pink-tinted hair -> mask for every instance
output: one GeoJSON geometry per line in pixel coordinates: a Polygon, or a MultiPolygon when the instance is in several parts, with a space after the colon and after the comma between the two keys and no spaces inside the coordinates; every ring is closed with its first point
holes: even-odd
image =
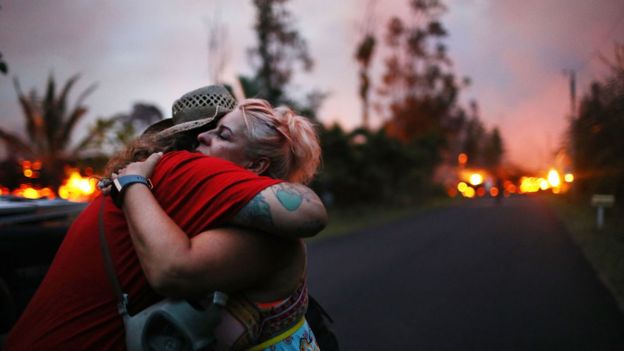
{"type": "Polygon", "coordinates": [[[238,106],[242,113],[247,131],[247,136],[250,141],[246,151],[249,157],[256,159],[262,157],[268,158],[270,162],[267,174],[272,177],[305,184],[311,181],[316,172],[321,160],[321,151],[318,136],[310,120],[294,113],[290,108],[283,106],[273,108],[267,101],[260,99],[245,99],[240,102],[238,106]]]}

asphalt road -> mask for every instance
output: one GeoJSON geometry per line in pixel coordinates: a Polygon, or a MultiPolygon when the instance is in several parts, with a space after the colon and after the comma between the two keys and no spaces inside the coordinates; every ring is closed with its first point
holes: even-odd
{"type": "Polygon", "coordinates": [[[478,200],[455,207],[430,211],[408,219],[344,236],[327,239],[309,244],[310,267],[309,271],[310,293],[322,303],[335,320],[333,327],[344,350],[624,350],[624,316],[609,293],[547,205],[540,198],[512,198],[499,207],[489,200],[478,200]]]}

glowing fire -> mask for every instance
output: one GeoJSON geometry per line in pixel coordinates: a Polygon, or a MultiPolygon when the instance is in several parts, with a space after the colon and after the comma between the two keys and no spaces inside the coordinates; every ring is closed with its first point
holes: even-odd
{"type": "MultiPolygon", "coordinates": [[[[551,168],[540,176],[522,176],[517,183],[507,179],[498,179],[485,169],[469,169],[457,167],[457,182],[447,188],[447,193],[452,197],[460,195],[467,198],[484,197],[486,196],[495,197],[501,196],[508,197],[514,194],[528,194],[543,191],[549,191],[555,194],[563,194],[570,190],[571,186],[575,179],[574,174],[556,167],[551,168]]],[[[461,167],[461,161],[458,162],[461,167]]]]}
{"type": "Polygon", "coordinates": [[[34,187],[30,184],[21,184],[19,188],[9,192],[13,195],[31,199],[47,198],[51,199],[55,199],[55,193],[51,188],[47,187],[42,188],[38,187],[34,187]]]}
{"type": "Polygon", "coordinates": [[[96,188],[97,180],[94,178],[82,177],[77,169],[70,169],[68,178],[67,178],[60,187],[58,192],[60,197],[67,200],[76,201],[88,201],[94,198],[96,194],[96,188]]]}
{"type": "MultiPolygon", "coordinates": [[[[58,196],[63,199],[82,202],[91,200],[98,194],[96,185],[98,181],[91,176],[93,171],[89,168],[84,171],[87,176],[83,177],[78,169],[67,167],[65,170],[66,176],[58,190],[58,196]]],[[[56,193],[51,187],[40,187],[29,183],[25,183],[20,185],[17,189],[11,190],[0,185],[0,195],[12,195],[32,199],[38,199],[43,198],[52,199],[56,198],[56,193]]],[[[42,166],[41,161],[31,161],[25,160],[20,162],[22,168],[22,172],[25,177],[31,179],[37,179],[42,166]]]]}
{"type": "Polygon", "coordinates": [[[551,168],[545,177],[522,177],[520,184],[520,193],[531,193],[540,191],[551,190],[553,193],[558,194],[565,192],[569,189],[569,185],[574,179],[573,173],[566,173],[563,178],[563,182],[558,170],[551,168]]]}
{"type": "Polygon", "coordinates": [[[558,171],[554,169],[550,169],[547,176],[548,182],[550,186],[554,188],[559,187],[561,183],[561,179],[558,171]]]}

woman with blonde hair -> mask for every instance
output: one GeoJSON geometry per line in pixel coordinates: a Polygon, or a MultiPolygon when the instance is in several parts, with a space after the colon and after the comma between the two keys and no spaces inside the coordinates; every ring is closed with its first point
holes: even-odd
{"type": "MultiPolygon", "coordinates": [[[[280,350],[318,349],[314,336],[304,317],[307,304],[306,263],[305,246],[301,239],[292,240],[270,235],[259,235],[239,229],[229,228],[212,229],[190,237],[164,212],[148,187],[132,185],[124,194],[123,209],[131,229],[132,240],[150,285],[167,296],[197,297],[212,291],[226,291],[230,297],[223,320],[216,331],[219,349],[243,350],[247,348],[280,350]]],[[[272,108],[267,101],[256,99],[247,99],[222,118],[215,129],[199,134],[197,151],[209,156],[228,160],[254,173],[292,182],[306,183],[311,180],[317,169],[320,159],[320,147],[314,128],[308,120],[285,107],[272,108]]],[[[145,161],[130,164],[119,172],[120,176],[136,175],[149,178],[161,155],[153,154],[145,161]]],[[[276,195],[284,208],[295,210],[307,199],[291,196],[287,188],[275,188],[276,195]]]]}
{"type": "Polygon", "coordinates": [[[133,315],[165,297],[176,297],[198,299],[215,290],[226,291],[230,296],[227,312],[217,330],[219,349],[244,349],[269,340],[277,344],[300,335],[301,343],[316,344],[303,318],[307,301],[305,248],[299,237],[314,235],[324,227],[327,219],[324,208],[316,195],[304,185],[287,181],[304,182],[311,179],[319,163],[320,151],[311,123],[287,109],[274,109],[262,100],[245,100],[236,108],[224,90],[207,87],[186,94],[174,104],[173,119],[164,128],[157,126],[108,164],[109,171],[118,170],[116,202],[124,211],[114,205],[111,196],[99,197],[87,207],[70,228],[42,284],[8,337],[6,350],[125,349],[124,325],[117,308],[118,297],[107,278],[99,233],[103,233],[122,289],[129,297],[126,314],[133,315]],[[206,129],[223,114],[217,128],[202,133],[194,139],[184,135],[202,128],[206,129]],[[153,189],[139,184],[153,184],[153,189]],[[105,219],[98,225],[98,216],[105,219]]]}

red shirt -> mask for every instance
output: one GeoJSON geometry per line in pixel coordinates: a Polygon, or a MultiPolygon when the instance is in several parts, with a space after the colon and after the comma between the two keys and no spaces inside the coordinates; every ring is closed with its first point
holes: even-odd
{"type": "MultiPolygon", "coordinates": [[[[6,350],[125,350],[125,337],[122,319],[116,311],[117,298],[106,274],[99,244],[98,213],[104,200],[105,233],[122,289],[129,294],[131,314],[161,299],[148,285],[133,247],[123,212],[114,205],[109,197],[98,197],[83,211],[70,228],[43,281],[24,312],[7,337],[6,350]]],[[[260,177],[227,161],[181,150],[164,155],[151,178],[154,185],[153,193],[166,212],[189,236],[193,236],[209,228],[216,227],[235,214],[260,191],[281,181],[265,177],[260,177]]]]}

